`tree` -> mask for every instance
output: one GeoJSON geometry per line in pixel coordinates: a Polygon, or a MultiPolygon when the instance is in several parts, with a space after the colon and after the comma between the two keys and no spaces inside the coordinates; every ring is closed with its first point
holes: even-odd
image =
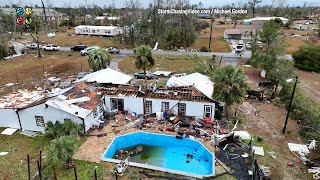
{"type": "Polygon", "coordinates": [[[243,102],[244,98],[244,96],[248,87],[248,86],[245,81],[245,77],[242,71],[229,65],[218,68],[215,72],[212,77],[213,82],[215,82],[215,89],[213,97],[226,103],[226,111],[227,117],[229,114],[229,106],[230,106],[235,103],[239,103],[243,102]]]}
{"type": "Polygon", "coordinates": [[[276,93],[279,85],[282,85],[287,84],[286,80],[294,77],[295,75],[294,70],[295,72],[295,69],[292,62],[286,60],[276,61],[274,68],[270,70],[267,77],[270,80],[274,83],[275,86],[272,98],[275,98],[276,93]]]}
{"type": "Polygon", "coordinates": [[[195,54],[193,58],[195,59],[196,63],[195,71],[202,74],[207,75],[209,76],[213,74],[214,70],[216,69],[215,62],[215,61],[217,57],[214,54],[212,58],[213,59],[208,59],[200,58],[196,55],[195,54]]]}
{"type": "Polygon", "coordinates": [[[60,121],[56,121],[54,124],[52,121],[48,121],[50,122],[47,122],[45,129],[45,136],[46,136],[51,139],[55,139],[59,137],[60,137],[61,133],[62,123],[61,125],[60,121]]]}
{"type": "Polygon", "coordinates": [[[146,80],[147,80],[146,74],[146,70],[149,69],[151,69],[155,64],[155,59],[152,54],[151,48],[147,46],[143,45],[142,45],[138,47],[136,51],[137,57],[135,61],[135,65],[137,69],[142,69],[144,72],[145,85],[145,89],[146,91],[147,84],[146,80]]]}
{"type": "Polygon", "coordinates": [[[61,138],[55,139],[51,141],[48,150],[48,159],[50,162],[52,169],[53,170],[55,179],[57,179],[56,172],[56,168],[59,164],[61,162],[65,162],[65,166],[69,169],[72,165],[72,157],[74,154],[78,146],[77,145],[77,141],[75,137],[69,136],[62,136],[61,138]]]}
{"type": "Polygon", "coordinates": [[[61,121],[57,121],[54,123],[51,121],[47,122],[45,130],[45,136],[46,136],[51,139],[55,139],[64,136],[77,136],[79,131],[84,128],[82,126],[77,124],[73,122],[69,119],[67,119],[62,123],[59,122],[61,121]]]}
{"type": "Polygon", "coordinates": [[[98,49],[96,49],[90,52],[89,55],[88,61],[89,65],[93,71],[96,71],[101,70],[107,67],[107,65],[110,66],[111,60],[111,56],[108,52],[107,50],[100,48],[98,49]]]}
{"type": "Polygon", "coordinates": [[[0,36],[0,59],[4,59],[3,58],[8,56],[8,48],[7,44],[8,46],[8,41],[5,36],[0,36]]]}
{"type": "Polygon", "coordinates": [[[293,54],[294,62],[294,66],[298,68],[299,69],[307,71],[320,72],[320,45],[310,44],[309,45],[303,46],[300,47],[298,51],[297,51],[293,54]]]}
{"type": "Polygon", "coordinates": [[[253,19],[255,16],[256,5],[262,2],[262,0],[250,0],[248,3],[249,5],[252,9],[253,19]]]}
{"type": "Polygon", "coordinates": [[[258,54],[260,54],[258,58],[260,62],[258,62],[261,67],[266,70],[267,74],[269,73],[269,72],[275,65],[276,60],[281,56],[285,55],[285,49],[283,37],[281,35],[280,24],[275,21],[270,21],[266,23],[263,26],[262,32],[260,32],[260,37],[261,41],[264,45],[263,47],[258,54]]]}

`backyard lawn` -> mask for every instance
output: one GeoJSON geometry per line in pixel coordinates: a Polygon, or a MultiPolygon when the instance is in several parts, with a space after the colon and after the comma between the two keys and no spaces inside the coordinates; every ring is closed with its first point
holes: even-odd
{"type": "MultiPolygon", "coordinates": [[[[156,60],[155,65],[151,70],[153,72],[159,70],[168,71],[172,71],[176,73],[188,73],[193,72],[196,65],[195,61],[192,57],[188,56],[165,56],[155,55],[156,60]]],[[[137,69],[134,64],[135,58],[134,56],[128,56],[123,59],[123,60],[119,62],[119,67],[121,71],[128,74],[132,74],[141,70],[137,69]]]]}

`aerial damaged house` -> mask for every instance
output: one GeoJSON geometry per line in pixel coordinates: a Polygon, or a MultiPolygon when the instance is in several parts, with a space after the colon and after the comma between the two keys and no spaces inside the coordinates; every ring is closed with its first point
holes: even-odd
{"type": "Polygon", "coordinates": [[[252,39],[252,37],[256,35],[256,30],[254,29],[225,29],[224,34],[224,39],[227,40],[233,39],[238,40],[248,40],[252,39]]]}
{"type": "Polygon", "coordinates": [[[214,117],[215,105],[215,101],[208,97],[196,88],[194,86],[174,87],[153,87],[152,89],[148,89],[146,92],[142,91],[141,86],[123,85],[117,86],[111,86],[103,88],[104,97],[105,101],[106,111],[113,111],[115,110],[135,112],[137,114],[143,114],[145,110],[146,115],[158,112],[168,112],[169,110],[181,116],[194,116],[197,118],[211,117],[210,118],[214,117]]]}
{"type": "Polygon", "coordinates": [[[0,118],[0,127],[7,127],[25,130],[37,131],[44,132],[46,123],[50,121],[54,123],[58,121],[62,122],[66,119],[70,119],[75,123],[84,125],[86,131],[88,131],[103,113],[104,107],[102,102],[102,98],[97,88],[85,83],[79,83],[72,87],[68,88],[52,93],[46,93],[42,91],[21,91],[12,93],[0,99],[0,113],[3,118],[0,118]]]}

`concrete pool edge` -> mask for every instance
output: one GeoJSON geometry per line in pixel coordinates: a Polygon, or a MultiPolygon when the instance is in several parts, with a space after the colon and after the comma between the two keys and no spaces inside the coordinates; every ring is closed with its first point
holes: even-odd
{"type": "MultiPolygon", "coordinates": [[[[207,175],[202,175],[185,172],[156,166],[146,164],[131,162],[129,160],[129,165],[131,166],[160,171],[167,172],[174,174],[177,174],[192,177],[201,179],[207,177],[211,177],[215,176],[215,158],[214,153],[209,150],[206,146],[202,144],[202,142],[188,138],[188,140],[194,141],[200,143],[212,156],[212,172],[214,173],[207,175]]],[[[166,136],[175,137],[174,135],[170,135],[158,133],[149,132],[141,131],[137,131],[135,132],[124,134],[114,137],[108,146],[105,150],[101,157],[101,160],[104,161],[114,163],[118,163],[122,161],[110,158],[105,158],[104,155],[106,154],[110,147],[118,137],[130,135],[130,134],[143,133],[158,135],[166,136]]]]}

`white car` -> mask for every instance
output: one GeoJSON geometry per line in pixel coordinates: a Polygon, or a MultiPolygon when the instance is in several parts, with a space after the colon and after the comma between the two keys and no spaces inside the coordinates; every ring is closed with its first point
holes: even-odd
{"type": "Polygon", "coordinates": [[[90,52],[91,51],[96,49],[100,49],[99,48],[98,46],[91,46],[93,47],[88,47],[83,50],[80,51],[80,55],[84,56],[89,54],[90,52]]]}
{"type": "MultiPolygon", "coordinates": [[[[38,48],[37,43],[32,43],[30,44],[26,44],[26,47],[29,49],[37,49],[38,48]]],[[[42,45],[39,45],[40,50],[42,47],[42,45]]]]}
{"type": "Polygon", "coordinates": [[[53,44],[50,44],[43,47],[43,49],[47,51],[58,51],[60,48],[60,46],[57,46],[53,44]]]}
{"type": "Polygon", "coordinates": [[[238,44],[235,50],[236,53],[240,53],[244,51],[244,46],[239,44],[238,44]]]}

